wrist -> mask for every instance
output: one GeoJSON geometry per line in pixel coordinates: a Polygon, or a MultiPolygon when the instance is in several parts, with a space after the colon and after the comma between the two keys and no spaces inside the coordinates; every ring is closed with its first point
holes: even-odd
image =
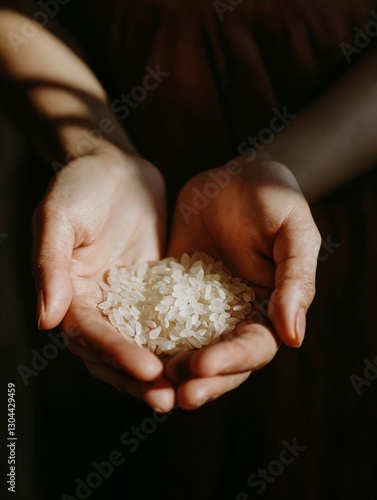
{"type": "Polygon", "coordinates": [[[288,141],[283,137],[276,137],[273,142],[265,146],[263,150],[258,150],[250,149],[237,159],[240,163],[245,172],[249,172],[255,175],[258,170],[267,168],[283,172],[291,178],[308,201],[312,202],[319,198],[322,193],[320,187],[316,181],[316,176],[313,172],[311,162],[306,162],[307,155],[302,152],[297,151],[292,154],[292,145],[293,141],[288,141]]]}
{"type": "Polygon", "coordinates": [[[67,124],[62,123],[56,127],[57,139],[63,155],[64,162],[68,163],[73,160],[85,156],[99,154],[110,154],[114,155],[122,153],[127,156],[134,157],[140,156],[131,142],[126,133],[118,122],[116,118],[109,113],[104,113],[79,120],[85,125],[67,124]]]}
{"type": "Polygon", "coordinates": [[[265,149],[265,150],[257,152],[253,150],[235,159],[233,171],[237,172],[254,182],[259,179],[266,181],[269,179],[273,182],[281,183],[282,180],[286,185],[290,185],[293,189],[303,195],[301,185],[295,174],[294,169],[289,168],[279,155],[274,155],[272,151],[265,149]]]}

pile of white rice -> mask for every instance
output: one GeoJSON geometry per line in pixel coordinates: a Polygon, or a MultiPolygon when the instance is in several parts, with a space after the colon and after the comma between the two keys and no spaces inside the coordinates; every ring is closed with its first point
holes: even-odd
{"type": "Polygon", "coordinates": [[[228,334],[234,330],[238,322],[250,312],[251,304],[255,297],[254,291],[239,278],[232,277],[221,262],[217,262],[204,253],[196,253],[191,257],[185,253],[179,261],[173,258],[167,258],[158,262],[137,264],[129,267],[118,267],[110,269],[106,282],[98,283],[103,291],[104,301],[97,306],[122,335],[133,338],[136,343],[158,354],[166,353],[170,355],[218,342],[221,335],[228,334]]]}

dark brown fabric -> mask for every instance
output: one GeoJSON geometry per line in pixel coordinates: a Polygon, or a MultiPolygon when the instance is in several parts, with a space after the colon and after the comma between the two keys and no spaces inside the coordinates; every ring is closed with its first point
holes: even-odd
{"type": "Polygon", "coordinates": [[[221,165],[236,155],[238,144],[251,133],[255,133],[268,124],[274,107],[286,106],[293,114],[313,99],[349,67],[339,45],[342,41],[352,43],[355,25],[363,28],[371,18],[370,10],[377,5],[375,0],[324,1],[274,0],[255,1],[245,0],[231,12],[225,12],[221,21],[211,0],[169,0],[91,1],[89,10],[88,3],[82,0],[61,10],[63,19],[80,41],[109,92],[111,102],[130,92],[135,86],[141,85],[147,65],[155,69],[157,65],[169,74],[156,89],[148,92],[146,99],[122,121],[141,152],[167,174],[169,184],[174,191],[195,172],[221,165]]]}

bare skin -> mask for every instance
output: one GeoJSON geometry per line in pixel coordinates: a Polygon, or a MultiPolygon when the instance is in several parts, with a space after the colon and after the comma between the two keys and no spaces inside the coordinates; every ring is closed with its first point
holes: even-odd
{"type": "Polygon", "coordinates": [[[61,323],[71,338],[70,350],[81,358],[94,376],[144,401],[158,411],[167,412],[177,403],[186,409],[194,409],[236,387],[253,372],[271,361],[282,341],[291,346],[300,346],[305,335],[305,314],[314,296],[315,272],[320,240],[305,197],[311,201],[374,166],[377,154],[373,133],[377,114],[374,109],[376,87],[372,72],[377,54],[373,54],[347,75],[332,89],[303,113],[252,162],[242,157],[242,174],[233,177],[229,185],[187,224],[179,208],[181,203],[192,203],[192,187],[203,189],[209,173],[203,172],[183,187],[178,202],[167,254],[175,255],[196,250],[194,241],[200,241],[204,250],[222,259],[238,274],[257,285],[259,298],[270,297],[269,322],[242,325],[228,341],[171,359],[165,366],[158,357],[123,339],[101,316],[96,307],[101,298],[97,282],[112,263],[126,264],[159,258],[165,255],[165,205],[164,182],[157,168],[141,158],[109,107],[103,88],[86,64],[61,38],[39,25],[36,35],[16,55],[6,35],[10,32],[21,33],[25,23],[34,26],[22,1],[0,2],[0,67],[3,77],[1,91],[12,96],[16,85],[22,84],[18,95],[23,104],[21,112],[17,107],[18,99],[12,99],[14,113],[48,162],[59,158],[65,165],[54,178],[34,216],[34,273],[38,298],[38,322],[41,329],[49,330],[61,323]],[[99,141],[91,141],[85,151],[79,146],[104,118],[110,120],[109,132],[99,141]]]}
{"type": "Polygon", "coordinates": [[[202,192],[212,179],[206,171],[191,180],[183,189],[178,200],[168,254],[178,256],[185,252],[204,251],[223,261],[234,274],[250,282],[255,288],[258,302],[269,298],[269,321],[244,323],[232,334],[217,344],[177,356],[168,362],[166,372],[174,383],[179,384],[177,398],[179,405],[190,410],[199,406],[205,402],[216,398],[241,384],[251,372],[261,368],[274,357],[282,341],[289,345],[299,347],[303,341],[305,330],[305,314],[315,294],[315,272],[321,239],[310,213],[308,206],[292,173],[283,165],[267,160],[256,160],[250,165],[243,157],[239,161],[241,173],[229,177],[229,182],[199,213],[184,217],[180,208],[193,205],[195,188],[202,192]]]}

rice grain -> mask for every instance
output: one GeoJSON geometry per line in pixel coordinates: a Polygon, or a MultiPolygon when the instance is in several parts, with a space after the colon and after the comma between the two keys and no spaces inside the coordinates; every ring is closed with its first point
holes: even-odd
{"type": "Polygon", "coordinates": [[[192,349],[200,349],[202,346],[218,342],[222,335],[231,333],[236,327],[238,322],[250,312],[251,304],[255,297],[253,289],[236,277],[232,277],[221,261],[217,262],[204,253],[196,253],[191,256],[184,254],[179,261],[173,258],[167,258],[157,262],[137,264],[129,267],[122,266],[110,269],[107,280],[98,283],[103,293],[103,301],[98,306],[102,313],[123,336],[133,339],[138,345],[148,349],[158,355],[162,353],[172,355],[192,349]]]}

